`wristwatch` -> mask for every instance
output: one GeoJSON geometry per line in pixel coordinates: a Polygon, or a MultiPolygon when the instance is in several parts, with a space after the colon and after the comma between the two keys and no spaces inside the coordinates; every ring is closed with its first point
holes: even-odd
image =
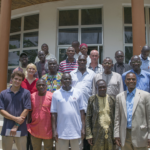
{"type": "Polygon", "coordinates": [[[15,123],[15,125],[19,127],[20,125],[21,124],[15,123]]]}

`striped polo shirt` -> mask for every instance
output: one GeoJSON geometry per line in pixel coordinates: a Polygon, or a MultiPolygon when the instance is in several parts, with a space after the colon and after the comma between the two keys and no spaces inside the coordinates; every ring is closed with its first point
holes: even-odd
{"type": "Polygon", "coordinates": [[[72,63],[68,61],[68,57],[67,59],[61,62],[59,66],[59,72],[65,73],[69,73],[77,68],[78,68],[78,63],[74,57],[74,61],[72,63]]]}

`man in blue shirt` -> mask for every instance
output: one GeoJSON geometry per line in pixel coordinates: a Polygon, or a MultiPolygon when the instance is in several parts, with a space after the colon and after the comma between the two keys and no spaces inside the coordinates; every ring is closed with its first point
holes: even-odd
{"type": "Polygon", "coordinates": [[[149,99],[150,95],[149,93],[142,90],[137,89],[136,86],[137,79],[135,73],[131,72],[127,73],[125,78],[125,82],[128,88],[128,90],[121,93],[117,95],[116,101],[115,112],[114,134],[114,137],[116,141],[116,144],[121,147],[122,150],[147,150],[147,146],[150,146],[150,103],[149,99]]]}
{"type": "Polygon", "coordinates": [[[140,70],[142,69],[140,68],[142,63],[140,57],[136,55],[131,58],[131,62],[130,65],[131,65],[133,69],[130,70],[124,73],[123,74],[122,76],[124,88],[125,92],[127,89],[127,87],[125,83],[125,77],[127,73],[132,72],[136,74],[137,81],[136,86],[136,88],[141,90],[146,91],[150,93],[150,73],[144,70],[140,70]]]}
{"type": "Polygon", "coordinates": [[[26,117],[28,113],[28,112],[31,108],[30,92],[28,90],[24,89],[20,86],[25,77],[23,73],[19,71],[15,71],[17,72],[12,73],[11,77],[12,81],[12,86],[8,89],[5,90],[0,93],[0,112],[4,117],[4,122],[1,134],[2,136],[2,149],[5,150],[12,150],[13,141],[15,140],[16,145],[18,150],[26,150],[26,145],[27,137],[26,139],[27,134],[26,117]],[[8,134],[7,132],[8,130],[8,134]]]}

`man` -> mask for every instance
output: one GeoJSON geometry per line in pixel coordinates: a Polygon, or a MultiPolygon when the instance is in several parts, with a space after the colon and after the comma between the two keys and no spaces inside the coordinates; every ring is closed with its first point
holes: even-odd
{"type": "Polygon", "coordinates": [[[40,61],[36,62],[35,64],[37,68],[38,77],[40,78],[47,73],[48,73],[48,62],[45,58],[46,56],[44,52],[45,51],[39,51],[38,53],[38,57],[40,61]]]}
{"type": "Polygon", "coordinates": [[[97,81],[101,79],[102,79],[106,82],[107,86],[107,93],[108,95],[116,97],[116,95],[122,92],[123,90],[123,85],[121,75],[117,73],[111,71],[113,66],[113,62],[111,58],[108,57],[103,60],[103,65],[102,63],[104,70],[104,72],[102,73],[96,74],[96,75],[93,80],[93,91],[92,93],[93,95],[98,94],[98,91],[95,90],[95,86],[97,81]]]}
{"type": "Polygon", "coordinates": [[[122,150],[147,150],[147,146],[149,145],[150,147],[150,99],[149,101],[150,94],[147,92],[140,90],[136,88],[136,81],[137,83],[136,75],[132,72],[130,72],[126,74],[125,82],[127,87],[128,87],[128,90],[123,92],[118,95],[117,94],[115,109],[115,114],[114,133],[114,137],[116,141],[116,144],[121,147],[122,150]]]}
{"type": "Polygon", "coordinates": [[[103,72],[103,66],[102,65],[98,63],[99,56],[99,52],[96,50],[92,50],[90,53],[91,62],[89,66],[87,67],[92,70],[93,70],[96,74],[99,73],[103,72]]]}
{"type": "Polygon", "coordinates": [[[47,87],[47,91],[49,91],[53,93],[54,92],[59,89],[60,89],[61,85],[61,81],[62,73],[57,71],[58,68],[57,61],[55,58],[51,58],[48,62],[49,73],[48,73],[41,77],[46,81],[47,87]]]}
{"type": "MultiPolygon", "coordinates": [[[[73,71],[70,73],[72,77],[72,85],[73,87],[78,89],[81,90],[82,93],[84,97],[85,109],[85,113],[87,108],[89,98],[92,94],[92,85],[93,79],[95,75],[95,73],[91,70],[87,68],[86,67],[87,62],[86,57],[85,55],[80,55],[78,59],[78,68],[73,71]]],[[[88,140],[84,140],[84,150],[90,150],[90,146],[87,141],[88,140]]]]}
{"type": "Polygon", "coordinates": [[[87,59],[86,61],[86,56],[82,55],[80,55],[78,59],[78,68],[71,72],[70,74],[72,77],[72,86],[75,88],[77,88],[81,90],[83,95],[85,96],[84,101],[87,108],[87,106],[89,97],[92,95],[92,82],[95,75],[95,73],[91,70],[87,68],[86,67],[87,59]]]}
{"type": "Polygon", "coordinates": [[[124,87],[125,92],[127,89],[127,85],[125,83],[125,77],[127,73],[132,72],[136,74],[137,80],[136,88],[144,91],[150,92],[150,73],[144,70],[140,70],[142,69],[140,68],[142,63],[140,57],[136,55],[131,58],[131,61],[130,65],[131,65],[133,69],[130,70],[124,73],[122,76],[124,87]]]}
{"type": "Polygon", "coordinates": [[[62,83],[62,88],[58,90],[53,94],[51,107],[52,119],[53,137],[56,142],[56,150],[68,150],[69,141],[70,141],[71,147],[72,150],[82,150],[82,140],[84,139],[85,133],[85,120],[84,109],[85,109],[83,97],[82,92],[78,89],[71,87],[71,81],[72,83],[71,75],[67,73],[63,74],[61,81],[62,83]]]}
{"type": "Polygon", "coordinates": [[[39,79],[36,83],[36,85],[38,92],[33,93],[31,96],[32,111],[30,114],[32,122],[31,123],[27,125],[28,131],[31,135],[31,139],[33,148],[33,150],[41,150],[42,146],[42,140],[44,143],[44,149],[47,150],[52,150],[53,146],[52,133],[51,116],[50,110],[52,98],[52,93],[48,91],[47,92],[47,87],[46,83],[44,79],[39,79]]]}
{"type": "MultiPolygon", "coordinates": [[[[142,64],[141,65],[141,69],[146,71],[149,72],[150,72],[150,59],[149,55],[150,51],[150,47],[148,46],[144,46],[141,51],[141,54],[139,56],[141,60],[142,64]]],[[[131,61],[131,59],[129,62],[129,66],[131,61]]]]}
{"type": "MultiPolygon", "coordinates": [[[[46,60],[50,60],[50,58],[55,58],[55,56],[54,55],[49,53],[49,48],[47,44],[45,43],[43,44],[42,44],[41,48],[42,52],[43,50],[46,56],[46,60]]],[[[35,60],[35,63],[39,61],[38,55],[35,60]]]]}
{"type": "Polygon", "coordinates": [[[74,41],[72,42],[72,46],[75,50],[75,54],[74,57],[77,61],[78,59],[78,58],[82,53],[80,51],[80,43],[78,41],[74,41]]]}
{"type": "Polygon", "coordinates": [[[65,73],[69,73],[75,69],[78,68],[78,64],[75,58],[74,57],[75,53],[75,49],[73,47],[69,47],[66,52],[67,55],[67,59],[61,62],[59,66],[59,72],[65,73]]]}
{"type": "Polygon", "coordinates": [[[107,88],[106,82],[103,80],[98,80],[96,83],[96,87],[95,87],[98,92],[98,95],[94,95],[89,98],[87,111],[86,118],[86,138],[91,146],[91,150],[99,150],[97,149],[104,150],[114,150],[113,148],[114,144],[113,137],[114,123],[115,105],[115,101],[114,97],[110,96],[106,94],[107,88]]]}
{"type": "Polygon", "coordinates": [[[126,64],[122,61],[124,61],[124,53],[122,51],[118,50],[117,52],[116,50],[115,57],[116,61],[117,61],[114,66],[113,65],[112,71],[119,73],[121,75],[125,72],[133,68],[129,65],[127,64],[126,64]]]}
{"type": "Polygon", "coordinates": [[[4,123],[2,129],[1,136],[2,134],[2,149],[5,150],[12,150],[12,146],[14,141],[14,139],[18,150],[26,150],[27,136],[26,117],[28,113],[28,112],[31,108],[30,92],[28,90],[24,89],[20,86],[25,77],[24,78],[24,74],[20,71],[16,71],[11,75],[12,81],[12,85],[10,88],[5,90],[0,93],[0,112],[3,117],[4,115],[4,123]]]}

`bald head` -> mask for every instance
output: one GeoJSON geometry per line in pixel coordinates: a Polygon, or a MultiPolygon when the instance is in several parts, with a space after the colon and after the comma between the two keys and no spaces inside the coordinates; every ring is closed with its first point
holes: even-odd
{"type": "Polygon", "coordinates": [[[44,51],[40,50],[39,52],[38,50],[38,57],[40,61],[41,62],[45,62],[45,58],[46,56],[44,51]]]}
{"type": "Polygon", "coordinates": [[[111,61],[112,65],[113,64],[113,60],[109,57],[106,57],[103,61],[103,62],[106,61],[111,61]]]}
{"type": "Polygon", "coordinates": [[[68,56],[68,60],[74,60],[75,50],[73,47],[69,47],[66,52],[67,56],[68,56]]]}
{"type": "Polygon", "coordinates": [[[121,50],[117,50],[119,51],[116,51],[115,56],[115,58],[118,64],[123,64],[124,58],[124,54],[121,50]]]}
{"type": "Polygon", "coordinates": [[[135,72],[140,72],[141,68],[140,70],[141,63],[141,60],[139,56],[137,55],[133,55],[135,56],[132,56],[130,64],[135,72]]]}
{"type": "Polygon", "coordinates": [[[101,79],[96,82],[96,86],[103,84],[107,85],[106,84],[106,82],[102,79],[101,79]]]}
{"type": "Polygon", "coordinates": [[[106,82],[102,79],[101,79],[97,81],[96,84],[96,88],[98,91],[98,95],[101,97],[105,97],[106,96],[107,86],[106,82]]]}
{"type": "Polygon", "coordinates": [[[149,55],[150,49],[150,47],[146,45],[146,46],[143,47],[141,51],[141,56],[145,61],[149,55]]]}
{"type": "Polygon", "coordinates": [[[99,53],[97,50],[93,50],[90,52],[91,64],[91,65],[97,63],[98,65],[99,53]]]}
{"type": "Polygon", "coordinates": [[[79,65],[78,69],[81,70],[85,70],[86,68],[86,66],[87,60],[85,55],[80,55],[78,58],[78,67],[79,65]]]}

